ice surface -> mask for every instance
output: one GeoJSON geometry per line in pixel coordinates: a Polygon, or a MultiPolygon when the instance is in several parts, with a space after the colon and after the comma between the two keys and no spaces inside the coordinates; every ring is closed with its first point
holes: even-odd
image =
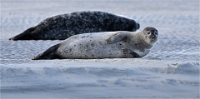
{"type": "Polygon", "coordinates": [[[160,98],[195,98],[199,97],[199,68],[200,64],[194,61],[186,62],[164,61],[151,60],[141,59],[103,59],[81,60],[72,60],[61,60],[39,61],[28,61],[20,63],[11,63],[1,66],[1,79],[2,83],[1,89],[3,98],[9,97],[10,98],[58,98],[62,97],[73,98],[126,98],[160,98]]]}

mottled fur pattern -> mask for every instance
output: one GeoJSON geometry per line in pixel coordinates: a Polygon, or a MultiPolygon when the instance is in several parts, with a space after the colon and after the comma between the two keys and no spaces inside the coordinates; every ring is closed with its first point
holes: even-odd
{"type": "Polygon", "coordinates": [[[46,19],[37,25],[28,29],[22,33],[12,38],[9,39],[12,40],[63,40],[71,36],[82,33],[100,32],[109,31],[136,31],[141,26],[132,19],[127,18],[115,15],[110,13],[98,11],[84,11],[82,12],[77,12],[66,14],[54,16],[46,19]]]}
{"type": "Polygon", "coordinates": [[[72,36],[60,43],[52,47],[51,47],[44,52],[33,58],[34,60],[45,59],[86,59],[115,58],[138,58],[143,57],[149,53],[154,44],[157,40],[158,32],[155,28],[151,27],[147,27],[143,31],[135,33],[135,32],[122,31],[112,32],[108,32],[90,33],[80,34],[72,36]],[[150,30],[147,29],[151,28],[150,29],[150,30]]]}

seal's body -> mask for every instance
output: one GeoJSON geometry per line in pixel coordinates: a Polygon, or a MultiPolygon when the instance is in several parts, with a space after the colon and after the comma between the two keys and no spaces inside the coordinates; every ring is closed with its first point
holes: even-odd
{"type": "Polygon", "coordinates": [[[64,41],[48,49],[44,52],[33,58],[33,60],[46,59],[54,59],[58,58],[63,59],[87,59],[108,58],[137,58],[142,57],[148,54],[150,50],[153,46],[157,39],[158,32],[155,28],[151,27],[147,27],[142,31],[137,33],[124,31],[112,32],[91,33],[89,33],[81,34],[70,37],[64,41]]]}
{"type": "Polygon", "coordinates": [[[12,40],[63,40],[69,37],[77,34],[86,33],[96,32],[111,31],[136,31],[140,27],[138,23],[131,19],[119,16],[109,13],[97,11],[84,11],[82,12],[76,12],[68,14],[59,15],[48,18],[43,21],[37,25],[26,30],[22,33],[12,38],[9,39],[12,40]]]}

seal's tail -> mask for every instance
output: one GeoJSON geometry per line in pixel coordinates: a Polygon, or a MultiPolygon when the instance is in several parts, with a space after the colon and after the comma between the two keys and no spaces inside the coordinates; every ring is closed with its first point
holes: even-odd
{"type": "Polygon", "coordinates": [[[36,60],[49,59],[61,59],[61,57],[56,54],[56,51],[60,45],[61,44],[57,44],[53,46],[48,49],[44,52],[38,55],[31,60],[36,60]]]}
{"type": "Polygon", "coordinates": [[[26,30],[22,33],[15,36],[9,39],[10,40],[28,40],[32,39],[31,35],[29,34],[33,33],[31,32],[35,30],[35,27],[32,27],[26,30]]]}

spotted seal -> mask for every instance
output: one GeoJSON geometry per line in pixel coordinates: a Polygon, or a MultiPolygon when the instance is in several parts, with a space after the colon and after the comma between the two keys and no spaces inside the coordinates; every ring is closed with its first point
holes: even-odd
{"type": "Polygon", "coordinates": [[[113,14],[105,12],[99,11],[83,11],[81,12],[76,12],[65,14],[53,16],[46,19],[37,25],[30,28],[29,28],[22,33],[18,35],[11,38],[9,39],[12,40],[63,40],[71,36],[82,33],[100,32],[111,31],[136,31],[140,27],[139,23],[136,22],[132,19],[131,19],[113,14]]]}
{"type": "Polygon", "coordinates": [[[143,57],[148,54],[151,48],[152,48],[158,37],[158,30],[153,27],[145,27],[143,31],[139,32],[133,32],[123,31],[111,32],[91,33],[80,34],[72,36],[62,42],[51,47],[44,52],[36,56],[33,60],[48,59],[89,59],[110,58],[138,58],[143,57]]]}

